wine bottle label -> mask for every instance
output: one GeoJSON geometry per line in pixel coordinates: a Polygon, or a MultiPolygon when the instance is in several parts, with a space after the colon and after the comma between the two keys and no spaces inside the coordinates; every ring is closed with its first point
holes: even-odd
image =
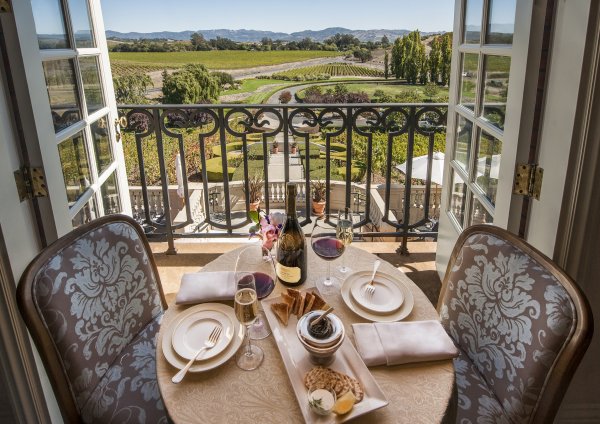
{"type": "Polygon", "coordinates": [[[279,263],[276,264],[276,273],[278,278],[288,283],[296,283],[300,281],[301,277],[301,269],[298,267],[288,267],[279,263]]]}

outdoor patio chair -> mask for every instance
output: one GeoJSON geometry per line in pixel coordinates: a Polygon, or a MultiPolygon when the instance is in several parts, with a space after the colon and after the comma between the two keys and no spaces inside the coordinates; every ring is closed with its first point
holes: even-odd
{"type": "Polygon", "coordinates": [[[155,346],[159,327],[166,305],[155,263],[150,248],[142,230],[132,218],[120,215],[110,215],[93,221],[74,230],[45,249],[31,262],[22,277],[18,287],[17,297],[21,313],[41,356],[51,382],[65,422],[104,423],[167,423],[167,418],[156,380],[155,346]]]}
{"type": "Polygon", "coordinates": [[[438,305],[442,323],[460,350],[460,355],[454,361],[458,394],[457,423],[551,423],[573,375],[590,342],[593,330],[589,304],[574,282],[548,258],[521,239],[500,228],[487,225],[476,225],[465,230],[458,239],[447,268],[438,305]]]}

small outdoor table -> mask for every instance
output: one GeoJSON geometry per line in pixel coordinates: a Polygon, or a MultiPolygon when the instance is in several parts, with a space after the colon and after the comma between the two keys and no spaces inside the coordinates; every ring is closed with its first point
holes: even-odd
{"type": "MultiPolygon", "coordinates": [[[[189,373],[180,384],[173,384],[170,379],[178,370],[170,365],[165,358],[161,348],[163,332],[172,320],[190,306],[178,306],[173,303],[165,313],[162,323],[157,344],[157,375],[160,392],[170,416],[175,423],[253,423],[303,423],[303,417],[273,336],[254,342],[264,350],[265,358],[260,367],[253,371],[243,371],[237,367],[233,358],[218,368],[204,373],[189,373]]],[[[389,400],[389,405],[353,420],[357,423],[425,423],[455,422],[456,399],[454,370],[452,360],[425,362],[388,367],[384,366],[369,368],[372,374],[389,400]]],[[[398,278],[412,291],[414,298],[414,308],[405,321],[438,319],[438,313],[425,295],[407,276],[383,260],[380,270],[398,278]]],[[[345,324],[348,336],[354,344],[354,336],[351,327],[352,322],[368,322],[356,315],[346,306],[339,294],[325,297],[345,324]]],[[[347,263],[352,265],[354,271],[371,270],[376,256],[349,245],[345,253],[347,263]]],[[[316,280],[325,273],[326,263],[315,255],[309,247],[308,258],[308,279],[301,289],[314,287],[316,280]]],[[[202,271],[232,270],[241,247],[223,255],[205,266],[202,271]]],[[[275,289],[269,297],[276,297],[286,288],[278,282],[275,289]]]]}

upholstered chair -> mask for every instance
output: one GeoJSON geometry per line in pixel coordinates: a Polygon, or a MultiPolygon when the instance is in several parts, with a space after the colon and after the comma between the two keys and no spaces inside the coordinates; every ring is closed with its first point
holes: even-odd
{"type": "Polygon", "coordinates": [[[593,332],[590,308],[585,298],[572,280],[549,259],[522,240],[506,231],[489,225],[478,225],[469,228],[461,234],[453,251],[443,283],[438,308],[444,326],[459,348],[461,354],[454,361],[458,394],[457,423],[551,423],[572,377],[589,343],[593,332]]]}
{"type": "Polygon", "coordinates": [[[104,423],[167,423],[167,415],[157,386],[155,352],[157,334],[166,304],[150,248],[142,230],[131,218],[119,215],[111,215],[83,225],[46,248],[28,267],[21,279],[17,292],[19,308],[41,356],[51,382],[65,422],[104,423]]]}

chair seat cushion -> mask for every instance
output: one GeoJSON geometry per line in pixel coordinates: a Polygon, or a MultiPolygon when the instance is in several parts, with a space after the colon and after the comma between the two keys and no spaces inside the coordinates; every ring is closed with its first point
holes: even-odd
{"type": "Polygon", "coordinates": [[[492,391],[477,370],[475,366],[464,351],[460,350],[459,356],[454,359],[455,376],[458,393],[457,423],[466,424],[507,424],[511,422],[505,414],[503,408],[492,391]]]}
{"type": "Polygon", "coordinates": [[[162,319],[162,313],[149,323],[123,350],[113,363],[107,366],[106,372],[87,400],[81,412],[84,422],[89,423],[167,423],[167,415],[158,388],[156,374],[156,344],[159,326],[162,319]]]}

